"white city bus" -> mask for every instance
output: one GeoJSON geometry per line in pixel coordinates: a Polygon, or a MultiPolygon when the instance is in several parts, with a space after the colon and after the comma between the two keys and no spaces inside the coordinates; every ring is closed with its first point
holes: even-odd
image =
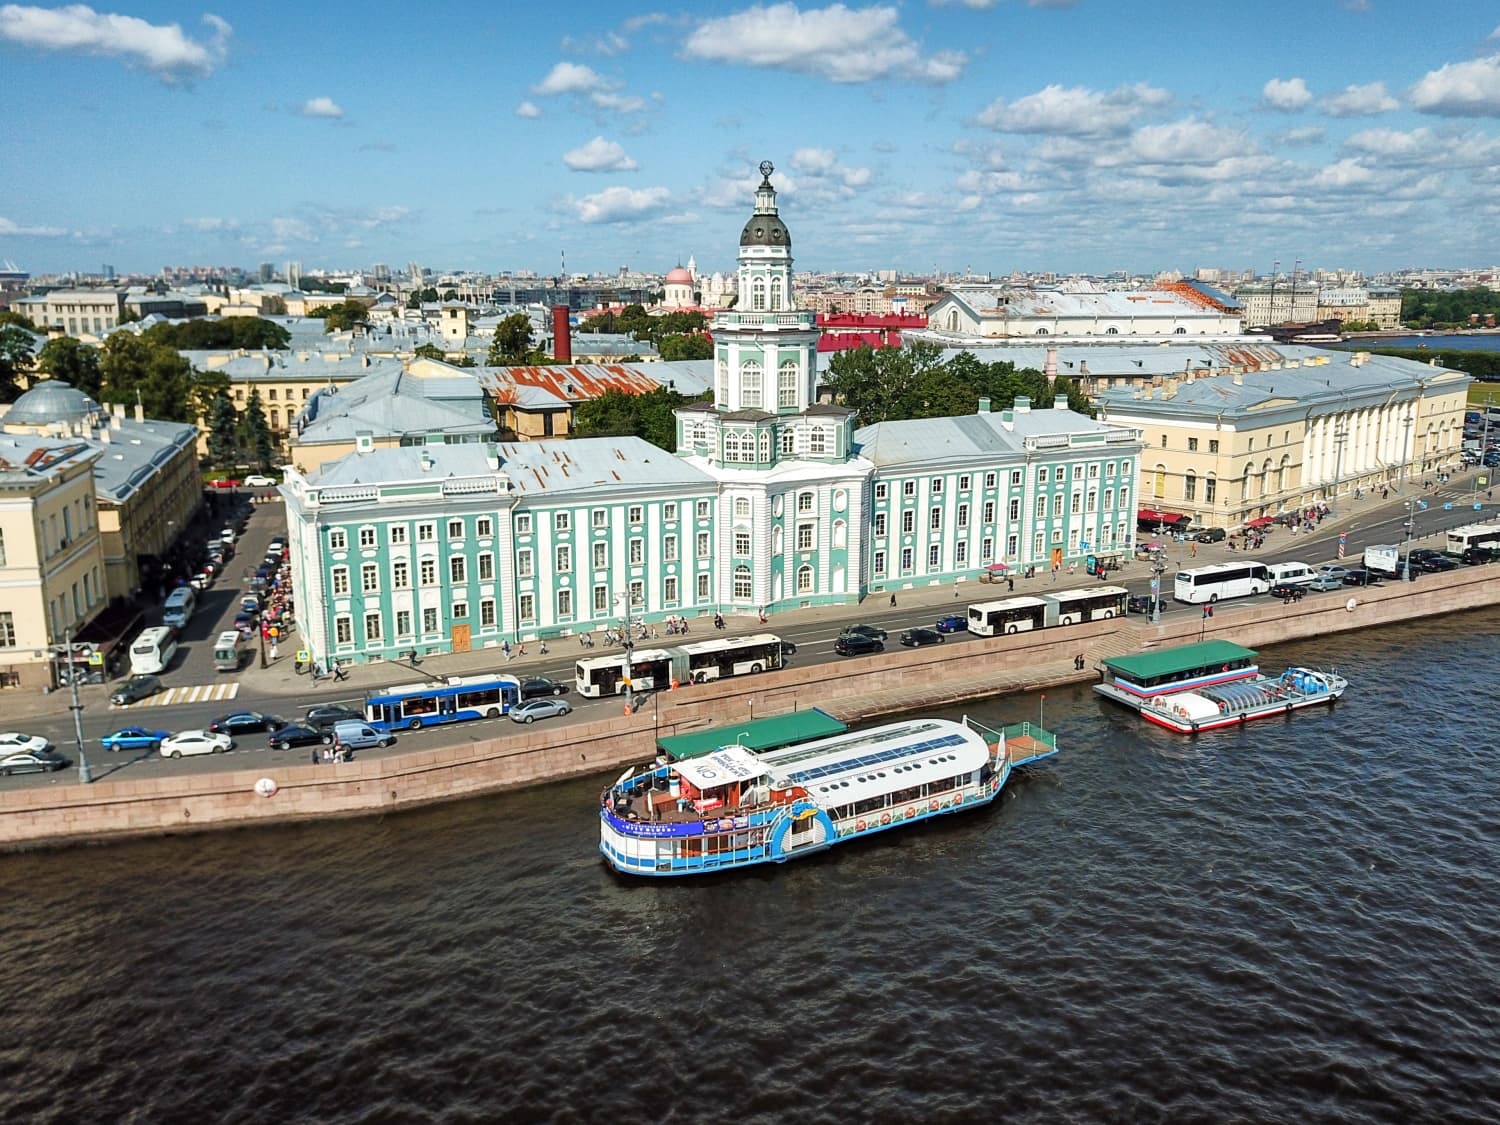
{"type": "MultiPolygon", "coordinates": [[[[632,649],[629,656],[629,683],[633,691],[664,690],[674,683],[700,683],[736,675],[757,673],[780,668],[783,663],[784,646],[780,637],[772,634],[757,634],[738,638],[717,638],[689,643],[670,649],[632,649]]],[[[623,694],[626,686],[626,652],[618,652],[578,660],[575,667],[575,688],[581,696],[594,697],[623,694]]]]}
{"type": "Polygon", "coordinates": [[[130,666],[133,675],[159,674],[165,672],[177,650],[176,631],[170,627],[160,626],[144,629],[130,646],[130,666]]]}
{"type": "Polygon", "coordinates": [[[679,679],[699,683],[735,675],[754,674],[782,667],[784,646],[778,635],[756,634],[739,638],[719,638],[684,644],[674,651],[684,662],[678,665],[679,679]]]}
{"type": "Polygon", "coordinates": [[[1265,593],[1271,585],[1266,564],[1231,562],[1178,571],[1176,575],[1173,596],[1175,600],[1192,603],[1211,603],[1230,598],[1265,593]]]}
{"type": "MultiPolygon", "coordinates": [[[[575,688],[580,695],[593,698],[624,693],[626,678],[626,652],[617,652],[578,660],[575,669],[575,688]]],[[[630,685],[635,692],[671,687],[673,661],[671,651],[658,649],[632,649],[630,656],[630,685]]]]}
{"type": "Polygon", "coordinates": [[[1046,625],[1068,625],[1125,616],[1129,593],[1126,588],[1115,586],[1097,586],[1041,594],[1041,598],[1047,603],[1046,625]]]}
{"type": "Polygon", "coordinates": [[[1469,548],[1484,547],[1491,548],[1500,546],[1500,522],[1467,525],[1448,531],[1444,553],[1455,556],[1462,556],[1469,548]]]}
{"type": "Polygon", "coordinates": [[[1018,596],[1010,598],[971,605],[968,610],[968,631],[980,636],[992,636],[1002,634],[1011,634],[1045,627],[1048,603],[1039,597],[1018,596]]]}

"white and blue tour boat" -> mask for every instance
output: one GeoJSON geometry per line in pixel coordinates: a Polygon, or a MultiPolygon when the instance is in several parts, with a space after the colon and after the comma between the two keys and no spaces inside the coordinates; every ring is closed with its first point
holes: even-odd
{"type": "Polygon", "coordinates": [[[600,795],[600,849],[605,862],[621,873],[654,877],[692,875],[785,861],[823,851],[836,844],[991,803],[1016,768],[1056,753],[1055,736],[1028,722],[994,732],[975,723],[923,718],[757,751],[732,743],[699,758],[675,762],[659,759],[647,768],[629,770],[600,795]]]}

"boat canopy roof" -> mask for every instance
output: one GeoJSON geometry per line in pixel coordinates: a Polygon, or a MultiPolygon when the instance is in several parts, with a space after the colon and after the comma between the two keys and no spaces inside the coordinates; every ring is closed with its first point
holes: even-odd
{"type": "Polygon", "coordinates": [[[928,719],[897,723],[769,752],[761,756],[774,777],[802,786],[824,807],[846,804],[948,778],[980,768],[991,756],[984,737],[965,725],[947,720],[928,719]]]}
{"type": "Polygon", "coordinates": [[[680,776],[700,790],[709,790],[725,785],[754,780],[765,775],[767,771],[766,766],[749,751],[739,746],[727,746],[702,757],[679,763],[675,767],[680,776]]]}
{"type": "Polygon", "coordinates": [[[721,748],[736,744],[754,751],[765,751],[846,732],[849,726],[817,708],[749,722],[659,738],[657,746],[676,762],[703,756],[721,748]]]}
{"type": "Polygon", "coordinates": [[[1257,655],[1254,651],[1224,640],[1211,640],[1126,656],[1105,658],[1101,663],[1115,674],[1133,682],[1143,682],[1174,674],[1253,660],[1257,655]]]}

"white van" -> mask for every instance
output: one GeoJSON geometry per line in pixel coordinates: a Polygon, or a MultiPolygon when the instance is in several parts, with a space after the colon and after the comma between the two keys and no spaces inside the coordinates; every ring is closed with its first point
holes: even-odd
{"type": "Polygon", "coordinates": [[[1316,572],[1302,562],[1267,563],[1267,569],[1271,584],[1304,585],[1311,583],[1316,578],[1316,572]]]}
{"type": "Polygon", "coordinates": [[[130,645],[130,663],[132,675],[157,675],[166,671],[177,650],[175,630],[164,626],[146,628],[130,645]]]}
{"type": "Polygon", "coordinates": [[[333,734],[334,745],[338,749],[360,750],[375,747],[384,748],[396,740],[392,735],[378,731],[365,722],[357,720],[346,720],[335,723],[333,734]]]}
{"type": "Polygon", "coordinates": [[[162,624],[180,629],[186,625],[191,618],[196,608],[196,592],[189,586],[181,586],[173,590],[169,595],[164,605],[162,624]]]}
{"type": "Polygon", "coordinates": [[[228,630],[221,633],[216,640],[213,653],[215,671],[237,672],[240,668],[242,649],[242,638],[237,630],[228,630]]]}

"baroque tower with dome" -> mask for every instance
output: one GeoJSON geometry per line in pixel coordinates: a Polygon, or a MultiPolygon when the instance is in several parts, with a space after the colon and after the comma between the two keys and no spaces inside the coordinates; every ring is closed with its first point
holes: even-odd
{"type": "Polygon", "coordinates": [[[862,588],[861,521],[872,464],[853,452],[853,411],[817,402],[817,329],[813,313],[793,307],[791,234],[778,212],[770,161],[762,163],[753,212],[741,232],[738,254],[739,306],[716,314],[712,328],[715,345],[713,402],[689,405],[676,412],[678,454],[721,482],[723,498],[718,531],[719,587],[734,602],[771,608],[845,601],[862,588]]]}

